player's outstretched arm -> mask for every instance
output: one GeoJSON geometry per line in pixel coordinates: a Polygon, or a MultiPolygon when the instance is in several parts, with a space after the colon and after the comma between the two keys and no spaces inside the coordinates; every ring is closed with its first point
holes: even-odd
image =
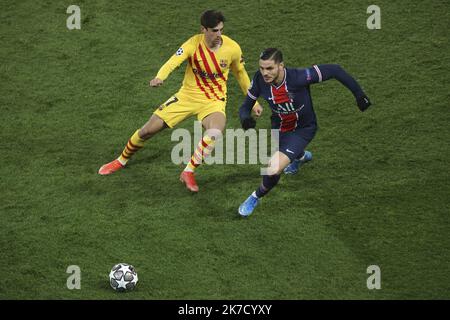
{"type": "Polygon", "coordinates": [[[323,81],[331,79],[336,79],[349,89],[355,97],[357,105],[361,111],[365,111],[371,104],[369,99],[360,86],[356,80],[349,74],[339,65],[335,64],[324,64],[322,65],[318,65],[316,70],[318,73],[320,72],[319,78],[323,81]]]}
{"type": "Polygon", "coordinates": [[[194,48],[193,44],[192,37],[184,43],[182,45],[159,70],[157,74],[154,79],[150,80],[149,85],[151,87],[156,87],[161,86],[171,73],[176,69],[191,55],[194,48]]]}

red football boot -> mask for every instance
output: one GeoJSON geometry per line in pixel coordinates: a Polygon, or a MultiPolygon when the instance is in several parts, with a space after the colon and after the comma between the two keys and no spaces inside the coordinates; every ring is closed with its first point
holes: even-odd
{"type": "Polygon", "coordinates": [[[194,173],[192,172],[187,171],[183,171],[180,176],[180,181],[184,183],[185,183],[186,186],[188,190],[189,190],[192,192],[198,192],[199,190],[199,188],[195,180],[194,173]]]}
{"type": "Polygon", "coordinates": [[[98,172],[101,175],[108,175],[113,173],[125,167],[116,159],[117,160],[113,160],[113,161],[106,164],[101,167],[98,172]]]}

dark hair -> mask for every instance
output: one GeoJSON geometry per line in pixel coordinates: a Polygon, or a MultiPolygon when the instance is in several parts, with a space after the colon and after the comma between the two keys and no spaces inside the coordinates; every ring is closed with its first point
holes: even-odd
{"type": "Polygon", "coordinates": [[[217,26],[220,22],[225,22],[225,18],[221,11],[213,10],[207,10],[202,13],[200,20],[202,26],[206,28],[213,28],[217,26]]]}
{"type": "Polygon", "coordinates": [[[267,48],[261,52],[260,57],[261,60],[274,60],[274,62],[278,64],[282,62],[283,62],[283,57],[282,53],[279,49],[275,48],[267,48]]]}

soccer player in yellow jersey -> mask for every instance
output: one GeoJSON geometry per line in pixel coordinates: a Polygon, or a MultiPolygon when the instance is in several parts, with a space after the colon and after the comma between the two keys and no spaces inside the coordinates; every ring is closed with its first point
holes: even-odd
{"type": "MultiPolygon", "coordinates": [[[[143,147],[146,140],[167,127],[172,128],[185,119],[195,115],[207,131],[196,148],[189,163],[181,174],[180,179],[191,192],[198,192],[198,187],[194,175],[195,170],[212,151],[216,140],[221,137],[226,124],[225,110],[227,98],[227,84],[230,68],[236,78],[245,96],[250,86],[250,81],[244,66],[244,62],[240,46],[234,41],[223,34],[223,30],[225,19],[221,11],[207,10],[201,16],[201,33],[192,37],[183,44],[176,52],[161,68],[155,78],[150,81],[149,86],[154,87],[161,86],[171,72],[187,60],[186,70],[182,86],[178,92],[161,105],[144,125],[133,134],[127,143],[121,155],[115,160],[102,166],[99,170],[99,174],[108,175],[124,167],[133,154],[143,147]]],[[[262,113],[262,107],[256,103],[253,109],[257,117],[262,113]]]]}

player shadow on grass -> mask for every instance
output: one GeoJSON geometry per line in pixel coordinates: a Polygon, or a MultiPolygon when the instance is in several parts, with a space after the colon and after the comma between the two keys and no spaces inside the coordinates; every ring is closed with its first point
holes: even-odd
{"type": "Polygon", "coordinates": [[[113,298],[130,298],[134,296],[128,294],[135,292],[139,290],[140,289],[137,285],[135,289],[128,291],[128,290],[121,292],[114,290],[109,283],[108,275],[107,273],[105,279],[99,280],[97,280],[97,283],[96,288],[101,291],[105,293],[109,293],[110,297],[113,298]]]}
{"type": "MultiPolygon", "coordinates": [[[[244,200],[235,195],[237,189],[241,195],[241,191],[251,188],[251,186],[259,184],[259,179],[255,177],[255,170],[247,170],[240,168],[237,170],[217,170],[207,172],[203,175],[199,175],[198,179],[200,190],[195,196],[195,200],[198,206],[197,214],[202,216],[213,217],[225,220],[238,220],[242,219],[239,215],[237,210],[240,204],[244,200]],[[214,173],[214,176],[210,177],[209,173],[214,173]]],[[[185,187],[180,185],[180,189],[185,187]]]]}
{"type": "Polygon", "coordinates": [[[152,154],[142,157],[137,157],[131,161],[130,161],[126,164],[125,168],[139,167],[144,164],[145,165],[149,165],[147,166],[153,165],[156,163],[162,163],[166,162],[167,159],[163,158],[165,157],[160,154],[162,153],[152,153],[152,154]]]}

